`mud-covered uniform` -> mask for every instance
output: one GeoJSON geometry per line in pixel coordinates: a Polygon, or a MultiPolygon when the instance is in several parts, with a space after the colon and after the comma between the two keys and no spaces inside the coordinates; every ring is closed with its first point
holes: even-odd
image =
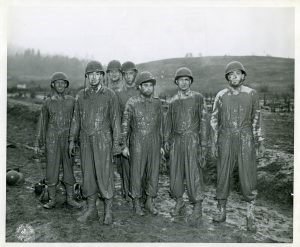
{"type": "Polygon", "coordinates": [[[246,201],[250,201],[255,199],[257,182],[256,165],[256,154],[255,148],[263,139],[261,134],[260,121],[260,111],[258,95],[256,91],[248,87],[242,85],[236,91],[229,87],[220,91],[216,96],[214,103],[211,119],[211,125],[213,132],[213,141],[218,148],[217,171],[217,185],[216,198],[219,200],[226,200],[229,194],[230,188],[230,180],[232,176],[233,170],[236,165],[238,165],[239,177],[242,193],[246,201]]]}
{"type": "Polygon", "coordinates": [[[110,199],[113,197],[114,185],[114,178],[112,161],[113,155],[121,153],[119,144],[120,138],[120,124],[119,103],[116,94],[111,90],[103,86],[97,90],[90,89],[82,90],[78,93],[76,100],[70,133],[70,141],[74,141],[78,139],[80,146],[81,162],[83,177],[83,194],[87,197],[93,195],[99,191],[101,196],[105,199],[110,199]]]}
{"type": "Polygon", "coordinates": [[[132,97],[126,103],[122,124],[122,137],[124,144],[129,141],[130,161],[131,168],[130,171],[131,174],[130,179],[130,193],[133,198],[140,198],[142,195],[142,188],[143,186],[148,197],[156,197],[158,188],[158,182],[160,159],[160,149],[162,146],[162,114],[161,103],[159,99],[153,97],[147,98],[140,94],[140,95],[132,97]],[[147,176],[145,177],[146,184],[142,185],[143,175],[147,176]]]}
{"type": "MultiPolygon", "coordinates": [[[[120,156],[120,161],[118,165],[118,171],[122,179],[121,184],[122,182],[122,192],[125,196],[128,195],[129,191],[130,170],[130,166],[129,159],[123,156],[120,156]]],[[[126,102],[127,104],[128,99],[134,96],[139,95],[139,91],[134,87],[125,87],[120,91],[116,91],[116,93],[119,99],[121,120],[123,119],[123,115],[125,108],[126,102]]]]}
{"type": "Polygon", "coordinates": [[[120,92],[126,89],[125,88],[124,82],[121,78],[119,81],[115,82],[114,82],[110,80],[108,84],[108,88],[112,89],[113,91],[117,93],[118,92],[120,92]]]}
{"type": "Polygon", "coordinates": [[[172,196],[177,199],[182,197],[185,189],[184,184],[184,177],[186,180],[187,189],[190,201],[194,203],[203,200],[204,185],[202,168],[200,167],[201,157],[201,153],[202,147],[207,147],[207,114],[206,105],[203,97],[200,93],[188,90],[190,91],[184,93],[180,91],[177,94],[171,98],[166,121],[165,141],[170,143],[170,188],[172,196]]]}
{"type": "Polygon", "coordinates": [[[73,171],[74,159],[68,155],[68,143],[69,133],[74,107],[75,99],[71,96],[67,95],[60,97],[56,94],[46,99],[43,105],[39,119],[37,129],[37,136],[35,146],[38,147],[45,145],[46,165],[46,184],[49,186],[53,186],[58,183],[59,177],[60,166],[62,163],[63,173],[63,183],[70,185],[74,185],[75,181],[73,171]]]}

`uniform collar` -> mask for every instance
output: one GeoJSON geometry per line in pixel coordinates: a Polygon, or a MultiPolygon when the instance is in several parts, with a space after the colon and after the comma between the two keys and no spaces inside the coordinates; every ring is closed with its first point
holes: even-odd
{"type": "Polygon", "coordinates": [[[234,88],[230,86],[227,86],[228,89],[230,93],[234,95],[238,95],[242,90],[243,85],[238,86],[240,87],[234,88]]]}
{"type": "Polygon", "coordinates": [[[193,92],[189,89],[183,92],[184,91],[178,91],[178,95],[179,97],[183,97],[190,96],[192,93],[193,92]]]}
{"type": "Polygon", "coordinates": [[[65,98],[65,93],[61,94],[61,96],[57,93],[55,91],[51,97],[52,100],[64,100],[65,98]]]}
{"type": "Polygon", "coordinates": [[[152,103],[153,101],[153,95],[149,96],[151,97],[145,97],[141,92],[140,94],[140,98],[141,98],[143,102],[148,102],[152,103]]]}
{"type": "Polygon", "coordinates": [[[103,91],[103,87],[100,82],[98,86],[96,89],[94,89],[91,87],[88,88],[87,91],[88,94],[94,94],[99,92],[100,90],[100,92],[103,91]]]}

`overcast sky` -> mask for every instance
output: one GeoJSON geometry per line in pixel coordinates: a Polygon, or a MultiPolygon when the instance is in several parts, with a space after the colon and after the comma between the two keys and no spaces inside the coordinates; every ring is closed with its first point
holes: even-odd
{"type": "Polygon", "coordinates": [[[41,53],[54,54],[61,54],[83,58],[94,58],[104,63],[108,63],[111,59],[118,59],[122,61],[131,60],[138,63],[161,59],[176,57],[183,57],[188,52],[192,52],[195,57],[200,53],[204,56],[227,55],[269,55],[281,57],[294,57],[294,8],[245,8],[219,7],[213,8],[145,7],[134,8],[116,7],[86,7],[77,5],[73,7],[10,7],[7,13],[8,28],[7,33],[8,43],[27,48],[40,49],[41,53]]]}

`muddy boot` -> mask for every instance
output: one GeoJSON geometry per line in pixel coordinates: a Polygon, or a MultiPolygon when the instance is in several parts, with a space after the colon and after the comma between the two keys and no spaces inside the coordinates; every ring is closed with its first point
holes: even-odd
{"type": "Polygon", "coordinates": [[[183,200],[183,198],[178,198],[176,203],[175,207],[171,213],[172,216],[178,216],[180,213],[181,215],[181,213],[185,206],[185,204],[183,200]]]}
{"type": "Polygon", "coordinates": [[[104,219],[103,223],[106,225],[108,225],[112,224],[113,220],[112,213],[112,204],[113,200],[112,198],[110,199],[105,199],[105,212],[104,219]]]}
{"type": "Polygon", "coordinates": [[[218,210],[216,214],[213,218],[213,221],[216,222],[225,222],[226,220],[226,201],[224,200],[218,200],[218,204],[217,206],[218,210]]]}
{"type": "Polygon", "coordinates": [[[97,194],[93,194],[95,195],[89,196],[87,198],[87,209],[83,214],[83,215],[77,218],[77,221],[82,222],[86,222],[90,220],[96,219],[98,216],[97,207],[96,209],[96,204],[97,194]]]}
{"type": "Polygon", "coordinates": [[[73,186],[71,185],[66,184],[65,186],[66,190],[67,204],[73,207],[78,209],[82,208],[83,205],[75,201],[73,197],[74,193],[73,192],[73,186]]]}
{"type": "Polygon", "coordinates": [[[50,199],[47,203],[43,205],[44,208],[49,209],[54,208],[56,203],[56,186],[48,186],[48,191],[50,199]]]}
{"type": "Polygon", "coordinates": [[[250,202],[247,202],[247,214],[246,219],[247,231],[254,232],[258,231],[257,230],[257,228],[255,224],[254,209],[254,200],[250,202]]]}
{"type": "Polygon", "coordinates": [[[134,198],[133,201],[133,209],[135,214],[141,216],[145,215],[144,214],[144,213],[140,205],[140,203],[139,198],[134,198]]]}
{"type": "Polygon", "coordinates": [[[158,212],[154,205],[153,200],[153,198],[149,196],[148,195],[145,205],[145,209],[149,211],[151,214],[156,215],[158,214],[158,212]]]}

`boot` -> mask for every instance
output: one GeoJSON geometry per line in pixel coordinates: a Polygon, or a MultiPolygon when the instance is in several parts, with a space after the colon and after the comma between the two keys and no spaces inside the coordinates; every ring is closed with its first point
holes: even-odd
{"type": "Polygon", "coordinates": [[[254,209],[254,205],[255,201],[254,200],[250,202],[247,202],[247,214],[246,219],[247,231],[254,232],[256,232],[257,228],[255,224],[254,209]]]}
{"type": "Polygon", "coordinates": [[[43,205],[44,208],[49,209],[54,208],[56,203],[56,186],[48,186],[48,191],[50,199],[47,203],[43,205]]]}
{"type": "Polygon", "coordinates": [[[141,208],[139,198],[134,198],[133,201],[133,209],[135,214],[141,216],[145,215],[144,214],[143,210],[141,208]]]}
{"type": "Polygon", "coordinates": [[[108,225],[112,224],[113,220],[112,213],[112,204],[113,200],[112,198],[110,199],[105,199],[105,212],[104,219],[103,223],[106,225],[108,225]]]}
{"type": "Polygon", "coordinates": [[[218,210],[217,214],[213,217],[213,221],[218,222],[225,222],[226,220],[226,201],[224,200],[218,200],[218,204],[217,206],[218,210]]]}
{"type": "Polygon", "coordinates": [[[90,220],[95,219],[98,217],[98,212],[96,206],[97,193],[93,195],[87,197],[87,209],[83,214],[83,215],[77,218],[77,221],[82,222],[86,222],[90,220]]]}
{"type": "Polygon", "coordinates": [[[176,204],[176,205],[172,212],[171,213],[172,216],[178,216],[180,213],[181,215],[181,213],[185,206],[185,204],[183,200],[183,198],[178,198],[176,204]]]}
{"type": "Polygon", "coordinates": [[[154,205],[153,200],[153,198],[149,196],[148,195],[145,205],[145,209],[149,211],[151,214],[156,215],[158,214],[158,212],[154,205]]]}
{"type": "Polygon", "coordinates": [[[67,204],[73,207],[78,209],[82,208],[83,205],[75,201],[73,197],[74,196],[73,187],[74,186],[70,185],[67,184],[65,185],[66,189],[67,204]]]}
{"type": "Polygon", "coordinates": [[[192,218],[190,219],[197,219],[202,218],[202,201],[197,201],[195,205],[194,206],[193,211],[190,217],[192,218]]]}

